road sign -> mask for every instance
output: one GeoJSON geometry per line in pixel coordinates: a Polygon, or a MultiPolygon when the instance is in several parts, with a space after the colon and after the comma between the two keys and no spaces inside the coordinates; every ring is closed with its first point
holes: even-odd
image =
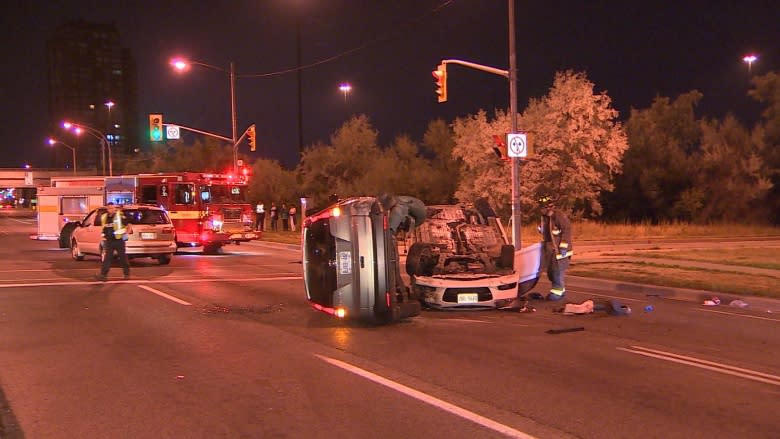
{"type": "Polygon", "coordinates": [[[528,150],[527,137],[526,133],[517,133],[513,134],[507,134],[507,156],[515,158],[525,158],[528,154],[528,150]]]}
{"type": "Polygon", "coordinates": [[[170,140],[180,139],[180,127],[175,125],[167,125],[166,128],[166,138],[170,140]]]}

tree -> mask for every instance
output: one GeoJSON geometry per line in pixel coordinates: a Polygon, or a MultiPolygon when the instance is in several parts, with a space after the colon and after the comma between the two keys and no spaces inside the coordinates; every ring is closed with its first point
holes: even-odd
{"type": "Polygon", "coordinates": [[[762,145],[762,157],[764,161],[765,173],[772,183],[772,188],[768,191],[764,204],[770,213],[772,221],[776,224],[780,224],[780,75],[776,72],[771,72],[765,75],[756,77],[752,80],[754,88],[749,91],[749,96],[767,105],[762,114],[763,123],[756,129],[762,145]]]}
{"type": "Polygon", "coordinates": [[[361,195],[365,195],[365,188],[361,187],[363,178],[371,167],[371,162],[380,155],[380,150],[377,144],[378,133],[371,125],[367,116],[359,115],[350,119],[331,136],[330,145],[318,144],[306,149],[303,154],[297,170],[306,195],[315,199],[315,205],[322,204],[327,200],[330,194],[337,194],[342,197],[361,195]]]}
{"type": "Polygon", "coordinates": [[[251,200],[254,204],[262,200],[269,209],[271,202],[276,202],[279,206],[283,202],[291,203],[296,203],[301,195],[297,190],[298,186],[296,180],[295,172],[285,169],[278,161],[266,159],[257,159],[252,166],[252,175],[249,180],[248,191],[251,200]]]}
{"type": "Polygon", "coordinates": [[[622,157],[628,146],[627,137],[618,119],[618,112],[611,105],[611,98],[604,92],[594,94],[594,84],[581,72],[566,71],[556,73],[552,88],[546,96],[540,99],[533,99],[522,115],[520,125],[529,132],[534,149],[531,164],[523,167],[522,181],[528,182],[534,196],[549,191],[558,197],[560,207],[572,209],[575,215],[601,216],[600,192],[612,190],[614,177],[622,168],[622,157]]]}
{"type": "MultiPolygon", "coordinates": [[[[526,219],[538,213],[536,200],[542,192],[549,192],[558,197],[560,206],[576,215],[598,216],[601,212],[599,197],[601,191],[612,189],[612,178],[621,170],[621,158],[628,146],[626,136],[606,93],[594,94],[594,86],[584,74],[568,71],[557,73],[548,94],[540,99],[532,99],[520,118],[519,126],[528,133],[534,154],[521,164],[521,204],[526,219]]],[[[507,164],[497,159],[493,151],[494,135],[504,137],[510,130],[508,114],[497,110],[494,121],[488,121],[484,110],[475,115],[456,120],[453,124],[456,145],[452,153],[463,162],[461,182],[456,193],[457,198],[463,200],[485,197],[504,214],[509,211],[511,192],[511,169],[507,164]]]]}
{"type": "Polygon", "coordinates": [[[693,175],[690,155],[698,149],[701,142],[701,126],[694,113],[694,108],[703,96],[699,91],[692,91],[679,96],[673,101],[665,97],[656,97],[650,108],[641,110],[632,109],[626,130],[630,147],[624,155],[622,173],[617,177],[614,192],[605,195],[610,218],[620,220],[661,220],[688,219],[690,213],[695,209],[696,198],[691,190],[693,186],[693,175]],[[687,194],[685,199],[680,198],[683,193],[687,194]]]}
{"type": "Polygon", "coordinates": [[[462,166],[462,160],[452,155],[455,144],[453,131],[443,119],[437,119],[430,122],[423,137],[422,148],[423,154],[427,153],[430,157],[431,170],[428,197],[425,201],[432,204],[447,204],[454,203],[462,166]]]}
{"type": "Polygon", "coordinates": [[[760,204],[771,187],[770,181],[763,174],[763,162],[760,156],[760,151],[751,135],[732,115],[727,115],[723,121],[709,120],[701,122],[702,137],[700,149],[691,156],[695,167],[692,187],[682,193],[676,205],[678,209],[687,208],[683,216],[698,222],[725,221],[746,221],[750,222],[765,221],[767,213],[760,204]]]}

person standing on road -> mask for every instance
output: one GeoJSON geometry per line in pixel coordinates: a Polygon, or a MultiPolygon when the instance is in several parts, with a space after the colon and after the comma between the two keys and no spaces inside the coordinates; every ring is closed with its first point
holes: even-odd
{"type": "Polygon", "coordinates": [[[277,231],[277,228],[278,210],[276,205],[273,201],[272,204],[270,211],[270,216],[271,230],[273,231],[277,231]]]}
{"type": "Polygon", "coordinates": [[[288,231],[289,229],[289,211],[287,207],[286,203],[282,203],[280,215],[281,223],[282,221],[282,226],[284,231],[288,231]]]}
{"type": "Polygon", "coordinates": [[[129,279],[130,275],[128,259],[127,259],[125,242],[128,234],[132,234],[132,225],[128,223],[126,216],[112,201],[106,204],[107,212],[101,215],[102,234],[103,238],[102,244],[103,248],[102,255],[102,263],[100,273],[94,277],[98,280],[103,281],[107,281],[107,275],[110,269],[115,251],[117,255],[124,274],[124,279],[129,279]]]}
{"type": "Polygon", "coordinates": [[[264,205],[262,202],[258,202],[256,206],[256,212],[255,231],[264,231],[265,211],[264,205]]]}
{"type": "Polygon", "coordinates": [[[546,268],[548,278],[552,285],[549,293],[544,299],[554,301],[563,299],[565,295],[565,272],[568,267],[573,252],[570,219],[560,210],[555,208],[555,203],[551,197],[544,195],[539,200],[542,215],[538,230],[542,234],[543,252],[542,269],[546,268]]]}

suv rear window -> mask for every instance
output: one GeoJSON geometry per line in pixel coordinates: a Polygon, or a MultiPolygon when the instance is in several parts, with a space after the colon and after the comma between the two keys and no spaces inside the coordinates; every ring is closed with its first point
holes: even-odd
{"type": "Polygon", "coordinates": [[[164,211],[155,209],[122,209],[127,219],[130,224],[141,224],[145,225],[162,224],[168,224],[169,221],[164,211]]]}
{"type": "Polygon", "coordinates": [[[330,234],[329,219],[323,219],[314,222],[306,228],[304,240],[306,263],[306,285],[311,300],[324,306],[333,306],[332,294],[337,288],[336,263],[336,251],[335,238],[330,234]]]}

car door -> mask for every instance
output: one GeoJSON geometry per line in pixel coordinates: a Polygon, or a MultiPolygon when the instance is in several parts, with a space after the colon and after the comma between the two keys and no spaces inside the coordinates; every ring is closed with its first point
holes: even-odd
{"type": "Polygon", "coordinates": [[[95,209],[86,219],[79,231],[79,237],[78,241],[83,253],[100,254],[99,247],[102,237],[102,232],[101,215],[106,211],[103,209],[95,209]]]}

